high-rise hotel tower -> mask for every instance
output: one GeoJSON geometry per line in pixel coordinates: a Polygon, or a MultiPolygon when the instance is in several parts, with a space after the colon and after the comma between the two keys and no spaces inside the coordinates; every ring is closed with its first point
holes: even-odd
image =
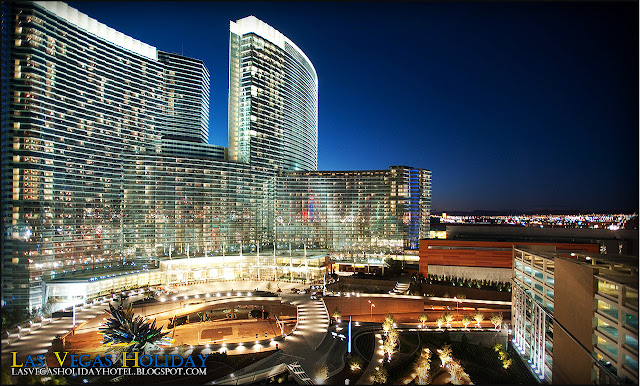
{"type": "MultiPolygon", "coordinates": [[[[121,274],[155,269],[162,261],[205,256],[234,255],[244,277],[260,277],[264,262],[249,255],[267,249],[322,249],[328,254],[341,251],[390,252],[417,248],[418,239],[427,235],[430,206],[430,171],[403,166],[377,171],[321,172],[317,170],[317,75],[306,54],[280,33],[252,16],[230,24],[229,148],[208,144],[209,73],[203,61],[161,51],[125,35],[60,2],[3,2],[1,39],[2,227],[2,303],[10,308],[37,309],[58,299],[47,287],[65,280],[101,283],[102,292],[111,288],[105,282],[121,274]]],[[[208,277],[214,279],[217,271],[211,270],[208,277]]]]}
{"type": "Polygon", "coordinates": [[[229,159],[284,171],[317,170],[318,118],[318,82],[316,72],[310,60],[293,42],[272,27],[252,16],[230,23],[229,106],[229,159]]]}

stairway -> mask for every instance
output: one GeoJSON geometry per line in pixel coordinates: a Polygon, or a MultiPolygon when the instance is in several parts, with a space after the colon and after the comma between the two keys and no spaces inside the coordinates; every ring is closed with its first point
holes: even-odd
{"type": "Polygon", "coordinates": [[[390,293],[391,294],[396,294],[403,295],[407,294],[409,289],[410,285],[409,283],[403,283],[397,282],[394,288],[390,293]]]}

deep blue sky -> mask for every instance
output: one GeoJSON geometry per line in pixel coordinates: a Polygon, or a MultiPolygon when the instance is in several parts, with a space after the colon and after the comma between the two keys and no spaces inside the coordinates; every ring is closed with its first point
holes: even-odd
{"type": "Polygon", "coordinates": [[[365,2],[69,2],[71,6],[128,35],[163,50],[204,60],[211,74],[210,143],[227,146],[228,52],[229,22],[252,14],[274,27],[295,42],[313,62],[319,77],[319,170],[383,169],[400,164],[432,170],[432,211],[487,210],[577,209],[587,211],[638,210],[638,2],[588,3],[509,3],[409,2],[405,3],[365,2]]]}

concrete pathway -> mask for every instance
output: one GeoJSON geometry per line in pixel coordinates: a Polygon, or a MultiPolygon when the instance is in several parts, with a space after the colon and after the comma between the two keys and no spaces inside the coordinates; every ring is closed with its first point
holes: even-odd
{"type": "Polygon", "coordinates": [[[356,385],[369,385],[373,384],[373,379],[372,374],[376,367],[381,366],[383,358],[383,354],[380,354],[382,347],[382,335],[376,332],[374,343],[375,341],[374,351],[370,362],[365,370],[356,383],[356,385]]]}
{"type": "MultiPolygon", "coordinates": [[[[24,329],[18,334],[13,334],[6,340],[2,340],[2,349],[1,360],[3,364],[12,363],[12,356],[11,352],[18,352],[17,356],[17,362],[22,363],[30,354],[34,357],[39,354],[46,354],[53,343],[53,339],[57,336],[62,336],[72,329],[72,317],[61,317],[63,318],[46,319],[44,323],[39,326],[32,326],[30,330],[24,329]]],[[[106,303],[97,303],[87,307],[80,306],[76,307],[76,326],[80,327],[85,323],[103,314],[105,309],[108,308],[108,304],[106,303]]]]}

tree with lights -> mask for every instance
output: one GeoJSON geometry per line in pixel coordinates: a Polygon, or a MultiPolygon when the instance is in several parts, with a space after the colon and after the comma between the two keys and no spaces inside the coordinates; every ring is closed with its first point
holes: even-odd
{"type": "Polygon", "coordinates": [[[388,374],[387,370],[383,367],[379,366],[377,366],[372,373],[372,375],[374,383],[383,384],[387,384],[388,374]]]}
{"type": "Polygon", "coordinates": [[[384,322],[382,324],[383,331],[384,331],[386,335],[390,330],[394,328],[395,322],[395,318],[390,312],[385,318],[384,322]]]}
{"type": "Polygon", "coordinates": [[[419,315],[418,319],[421,323],[422,324],[422,328],[424,328],[424,324],[428,321],[428,315],[424,312],[419,315]]]}
{"type": "Polygon", "coordinates": [[[449,364],[448,368],[451,379],[451,383],[454,385],[461,385],[465,383],[464,378],[469,378],[458,360],[452,360],[449,364]]]}
{"type": "Polygon", "coordinates": [[[449,344],[444,344],[441,349],[437,349],[437,352],[439,357],[441,361],[441,367],[445,367],[446,364],[452,360],[451,356],[452,352],[451,347],[449,344]]]}
{"type": "Polygon", "coordinates": [[[446,326],[447,328],[451,328],[451,322],[453,321],[454,317],[452,313],[448,311],[443,314],[443,317],[446,322],[446,326]]]}
{"type": "Polygon", "coordinates": [[[316,383],[322,384],[323,383],[328,379],[328,368],[327,364],[322,363],[318,363],[315,368],[315,377],[316,383]]]}
{"type": "Polygon", "coordinates": [[[421,354],[416,364],[415,370],[416,374],[416,383],[420,385],[425,385],[429,383],[430,369],[430,365],[431,351],[426,347],[421,354]]]}
{"type": "Polygon", "coordinates": [[[501,312],[497,314],[493,314],[490,319],[491,322],[494,326],[497,331],[498,329],[498,327],[502,324],[503,318],[503,316],[501,312]]]}
{"type": "Polygon", "coordinates": [[[445,321],[443,317],[440,317],[436,319],[436,323],[439,330],[440,329],[442,328],[442,325],[444,325],[445,321]]]}
{"type": "Polygon", "coordinates": [[[480,312],[476,312],[473,317],[476,322],[476,326],[477,328],[481,328],[481,323],[484,319],[484,315],[480,312]]]}
{"type": "Polygon", "coordinates": [[[395,350],[397,346],[399,338],[399,332],[394,328],[392,328],[387,335],[383,343],[383,351],[387,357],[389,362],[391,361],[391,357],[395,350]]]}
{"type": "Polygon", "coordinates": [[[469,316],[465,314],[462,318],[461,321],[464,326],[465,329],[468,329],[468,325],[472,322],[472,320],[469,316]]]}
{"type": "Polygon", "coordinates": [[[364,364],[364,363],[363,359],[359,356],[357,355],[353,355],[349,360],[349,366],[352,371],[356,371],[360,369],[361,369],[364,364]]]}

